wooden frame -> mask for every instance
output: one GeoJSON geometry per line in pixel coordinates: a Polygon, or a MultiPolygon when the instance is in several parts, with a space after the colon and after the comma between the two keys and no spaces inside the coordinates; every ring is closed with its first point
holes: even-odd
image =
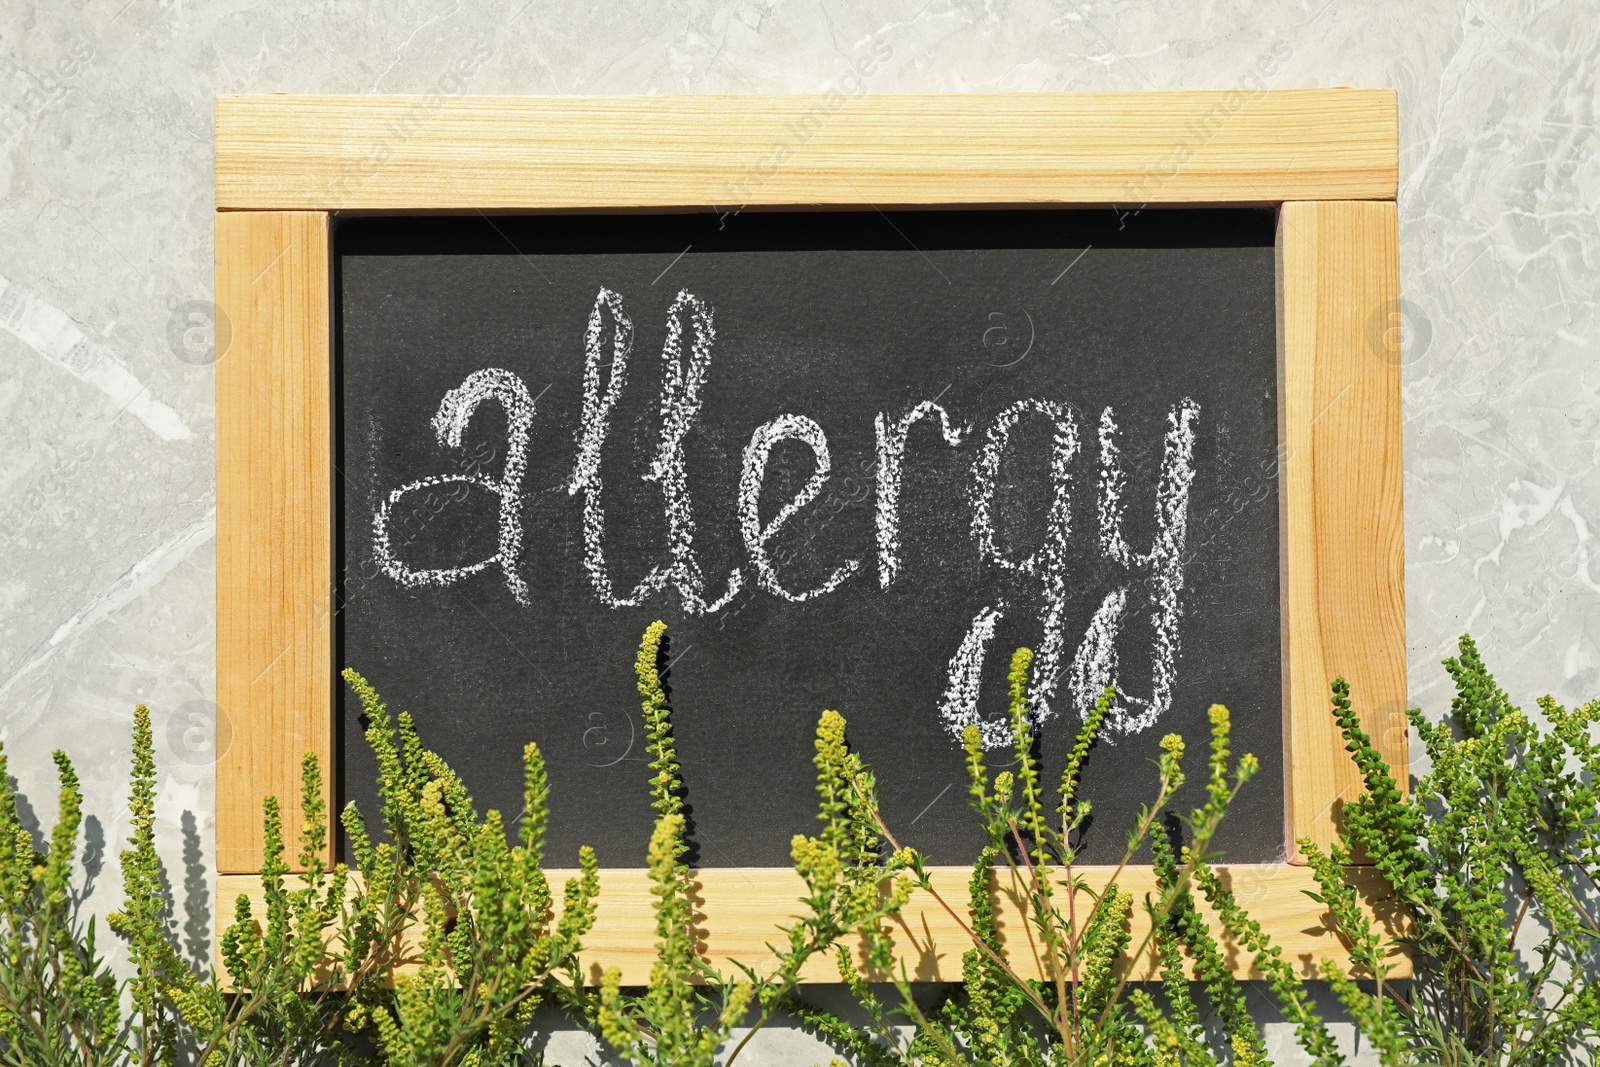
{"type": "MultiPolygon", "coordinates": [[[[288,826],[298,825],[299,759],[309,749],[328,762],[332,749],[332,211],[530,211],[924,205],[1112,205],[1125,212],[1162,204],[1279,204],[1280,514],[1283,626],[1287,865],[1228,865],[1223,873],[1293,962],[1307,971],[1342,950],[1302,890],[1314,886],[1291,842],[1333,840],[1341,803],[1361,788],[1327,708],[1327,684],[1338,674],[1350,679],[1358,712],[1403,784],[1407,759],[1399,383],[1392,315],[1398,301],[1396,100],[1393,91],[1336,89],[1257,92],[819,97],[479,98],[226,96],[216,100],[216,301],[233,337],[217,365],[217,705],[231,719],[233,742],[217,763],[218,896],[260,893],[261,798],[279,796],[288,826]]],[[[800,883],[790,870],[715,869],[700,872],[710,957],[760,963],[777,925],[794,913],[800,883]]],[[[650,900],[641,871],[607,869],[585,963],[622,965],[625,982],[644,982],[654,957],[650,900]]],[[[923,980],[959,980],[963,933],[936,903],[918,898],[904,912],[897,938],[923,980]]],[[[1003,925],[1027,938],[1015,887],[998,886],[1003,925]]],[[[966,869],[939,872],[960,900],[966,869]]],[[[1136,870],[1122,880],[1138,894],[1150,874],[1136,870]]],[[[1376,894],[1382,881],[1356,868],[1357,881],[1376,894]]],[[[1134,974],[1153,975],[1149,958],[1133,962],[1134,974]]],[[[837,978],[821,964],[812,981],[837,978]]]]}

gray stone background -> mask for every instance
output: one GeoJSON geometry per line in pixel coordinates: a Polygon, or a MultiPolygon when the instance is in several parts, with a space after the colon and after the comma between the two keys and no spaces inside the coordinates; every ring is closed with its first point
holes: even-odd
{"type": "MultiPolygon", "coordinates": [[[[1269,87],[1363,86],[1399,89],[1408,630],[1412,703],[1439,710],[1450,692],[1438,662],[1470,630],[1514,699],[1527,703],[1546,691],[1569,703],[1600,694],[1600,564],[1592,525],[1600,522],[1600,360],[1595,107],[1600,21],[1586,0],[1464,2],[1073,3],[936,0],[575,3],[565,0],[465,3],[256,0],[0,0],[0,733],[13,775],[47,826],[54,813],[50,750],[66,748],[84,776],[98,908],[116,905],[115,853],[129,830],[124,812],[132,705],[153,708],[162,773],[158,813],[187,948],[198,955],[210,939],[209,868],[212,828],[214,730],[214,410],[206,306],[212,290],[212,95],[237,92],[593,94],[820,92],[842,78],[860,51],[886,41],[893,56],[869,81],[868,92],[1233,89],[1264,56],[1277,59],[1269,87]],[[493,51],[457,88],[451,66],[483,42],[493,51]]],[[[822,1053],[807,1036],[776,1029],[749,1062],[810,1063],[822,1053]]],[[[557,1062],[577,1063],[593,1053],[573,1035],[550,1046],[557,1062]]]]}

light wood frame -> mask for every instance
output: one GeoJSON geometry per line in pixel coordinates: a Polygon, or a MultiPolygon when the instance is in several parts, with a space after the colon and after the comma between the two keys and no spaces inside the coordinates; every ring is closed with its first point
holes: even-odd
{"type": "MultiPolygon", "coordinates": [[[[1099,205],[1126,211],[1169,205],[1278,205],[1279,455],[1287,864],[1225,866],[1223,875],[1306,976],[1342,950],[1303,891],[1314,886],[1292,842],[1334,840],[1341,802],[1361,787],[1328,711],[1328,682],[1349,678],[1358,712],[1403,784],[1407,762],[1398,338],[1393,335],[1398,296],[1396,95],[1387,89],[1291,91],[927,96],[524,98],[336,96],[219,96],[216,105],[216,303],[233,339],[217,365],[217,704],[232,724],[232,743],[217,764],[216,848],[221,901],[260,893],[262,797],[279,796],[288,826],[298,825],[299,758],[312,750],[331,768],[333,726],[332,212],[463,212],[812,207],[1099,205]]],[[[760,963],[778,925],[796,912],[800,883],[790,870],[713,869],[700,872],[709,957],[760,963]]],[[[607,869],[585,963],[621,965],[625,982],[644,982],[655,957],[649,894],[641,871],[607,869]]],[[[965,935],[937,903],[919,897],[905,911],[896,936],[920,979],[958,981],[965,935]]],[[[1002,928],[1028,938],[1015,888],[998,884],[1002,928]]],[[[938,872],[952,900],[964,900],[965,868],[938,872]]],[[[1382,887],[1371,869],[1352,869],[1370,896],[1382,887]]],[[[1151,877],[1136,869],[1122,880],[1138,894],[1151,877]]],[[[1135,975],[1154,975],[1149,957],[1131,962],[1135,975]]],[[[1238,974],[1252,974],[1246,953],[1234,953],[1238,974]]],[[[810,980],[837,980],[825,960],[810,980]]]]}

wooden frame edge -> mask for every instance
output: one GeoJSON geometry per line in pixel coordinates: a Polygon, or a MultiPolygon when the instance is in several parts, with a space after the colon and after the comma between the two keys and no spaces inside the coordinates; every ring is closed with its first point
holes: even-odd
{"type": "Polygon", "coordinates": [[[219,210],[316,210],[463,211],[583,209],[853,205],[1156,204],[1395,198],[1398,180],[1398,117],[1394,90],[1333,88],[1253,91],[816,96],[478,97],[219,95],[215,108],[216,203],[219,210]]]}
{"type": "Polygon", "coordinates": [[[310,751],[322,762],[324,799],[332,796],[332,668],[331,351],[331,229],[329,215],[319,212],[219,213],[216,220],[216,321],[229,324],[232,341],[216,363],[217,503],[217,735],[231,738],[216,766],[216,854],[220,873],[258,872],[262,861],[262,798],[277,796],[291,841],[302,823],[300,761],[310,751]]]}
{"type": "MultiPolygon", "coordinates": [[[[1336,842],[1343,802],[1360,794],[1363,784],[1330,711],[1330,685],[1337,676],[1346,679],[1363,726],[1406,790],[1408,773],[1400,386],[1398,336],[1398,246],[1396,206],[1391,202],[1284,203],[1279,217],[1280,353],[1280,524],[1284,639],[1285,753],[1293,753],[1286,809],[1292,842],[1309,839],[1325,852],[1336,842]]],[[[1305,862],[1295,849],[1291,862],[1305,862]]]]}

